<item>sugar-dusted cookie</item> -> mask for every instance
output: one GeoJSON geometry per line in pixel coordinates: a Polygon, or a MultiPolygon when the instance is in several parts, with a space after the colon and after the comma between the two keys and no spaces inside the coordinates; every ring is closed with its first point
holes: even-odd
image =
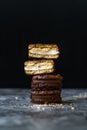
{"type": "Polygon", "coordinates": [[[29,44],[28,49],[28,56],[31,57],[36,58],[40,58],[53,59],[57,59],[59,56],[59,52],[60,54],[58,46],[56,45],[58,44],[49,44],[51,43],[47,44],[35,43],[37,44],[29,44]]]}
{"type": "Polygon", "coordinates": [[[54,61],[52,60],[33,60],[31,61],[30,59],[28,62],[27,60],[24,64],[24,70],[26,74],[32,75],[41,74],[48,73],[52,73],[54,70],[54,61]]]}

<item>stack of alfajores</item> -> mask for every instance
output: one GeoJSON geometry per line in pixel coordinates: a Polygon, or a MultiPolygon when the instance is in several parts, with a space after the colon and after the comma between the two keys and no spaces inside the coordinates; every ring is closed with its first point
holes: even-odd
{"type": "Polygon", "coordinates": [[[57,45],[58,44],[43,44],[38,43],[34,44],[29,44],[28,49],[28,54],[29,58],[34,58],[31,60],[27,61],[24,63],[24,67],[25,73],[29,75],[33,75],[32,79],[31,88],[31,102],[39,104],[48,104],[61,103],[62,99],[61,98],[61,90],[63,78],[60,74],[54,74],[54,59],[58,59],[59,57],[59,49],[57,45]]]}

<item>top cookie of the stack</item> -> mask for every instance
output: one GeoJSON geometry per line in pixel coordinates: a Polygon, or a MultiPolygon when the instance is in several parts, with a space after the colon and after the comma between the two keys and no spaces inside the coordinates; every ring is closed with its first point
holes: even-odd
{"type": "Polygon", "coordinates": [[[32,58],[39,58],[52,59],[57,59],[59,56],[59,52],[60,54],[58,46],[56,45],[58,44],[44,44],[38,43],[36,44],[29,44],[28,47],[28,56],[32,58]]]}

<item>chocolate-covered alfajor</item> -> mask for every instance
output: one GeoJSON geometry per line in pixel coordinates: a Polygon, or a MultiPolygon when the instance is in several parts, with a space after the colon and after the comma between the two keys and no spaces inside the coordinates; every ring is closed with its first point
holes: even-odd
{"type": "Polygon", "coordinates": [[[33,103],[42,104],[58,103],[62,102],[61,101],[61,90],[63,77],[59,74],[58,75],[50,74],[45,74],[43,75],[39,75],[33,76],[31,86],[31,100],[33,103]]]}

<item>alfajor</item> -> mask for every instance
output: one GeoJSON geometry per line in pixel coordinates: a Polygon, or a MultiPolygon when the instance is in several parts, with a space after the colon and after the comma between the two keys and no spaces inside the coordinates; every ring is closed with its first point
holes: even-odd
{"type": "Polygon", "coordinates": [[[52,73],[54,70],[54,61],[52,60],[47,60],[43,59],[45,60],[34,60],[30,61],[32,60],[26,61],[24,63],[24,70],[26,74],[32,75],[39,74],[52,73]]]}
{"type": "Polygon", "coordinates": [[[56,45],[58,44],[44,44],[38,43],[36,44],[29,44],[28,47],[28,56],[34,58],[40,58],[53,59],[57,59],[59,56],[59,52],[60,54],[58,46],[56,45]]]}

